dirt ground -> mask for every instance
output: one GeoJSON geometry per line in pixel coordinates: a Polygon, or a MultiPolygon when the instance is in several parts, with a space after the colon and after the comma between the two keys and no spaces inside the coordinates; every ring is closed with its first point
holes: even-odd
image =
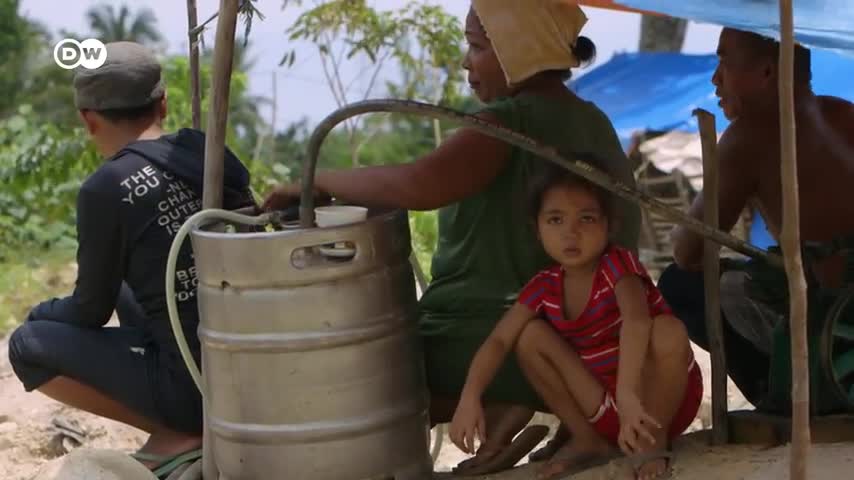
{"type": "MultiPolygon", "coordinates": [[[[0,339],[0,480],[30,480],[50,461],[65,455],[67,447],[76,447],[66,442],[65,448],[58,439],[57,430],[52,423],[56,419],[62,420],[84,433],[83,447],[131,452],[140,446],[145,437],[143,433],[126,426],[65,407],[39,394],[26,394],[8,365],[7,342],[0,339]]],[[[772,448],[730,446],[717,448],[708,447],[703,438],[704,432],[699,432],[686,438],[677,445],[677,457],[674,463],[674,478],[705,480],[782,480],[788,477],[788,447],[772,448]]],[[[854,444],[841,445],[815,445],[812,450],[810,479],[836,479],[849,478],[854,467],[854,444]]],[[[436,479],[454,478],[447,472],[466,456],[445,439],[436,466],[436,479]]],[[[577,474],[570,478],[583,480],[628,478],[618,461],[609,465],[577,474]]],[[[535,478],[537,466],[527,465],[505,473],[486,476],[481,480],[527,480],[535,478]]],[[[709,425],[710,409],[707,392],[706,399],[693,429],[700,430],[709,425]]],[[[731,409],[746,408],[747,404],[731,385],[730,404],[731,409]]],[[[703,369],[708,385],[708,357],[703,353],[698,353],[698,359],[703,369]]],[[[554,425],[553,416],[537,416],[534,421],[554,425]]]]}
{"type": "MultiPolygon", "coordinates": [[[[32,480],[51,461],[55,462],[76,446],[66,437],[64,445],[54,422],[58,420],[81,432],[82,447],[89,449],[105,449],[131,453],[145,440],[145,434],[132,428],[65,407],[37,393],[26,394],[12,371],[8,361],[6,338],[0,340],[0,480],[32,480]]],[[[788,447],[771,448],[738,446],[708,447],[701,431],[710,427],[710,364],[708,354],[695,348],[697,360],[704,373],[705,397],[698,417],[691,429],[696,432],[677,444],[673,478],[704,480],[783,480],[788,478],[788,447]]],[[[813,445],[810,461],[810,480],[851,478],[854,470],[854,444],[813,445]]],[[[445,436],[436,464],[436,479],[455,478],[447,472],[467,456],[450,443],[445,436]]],[[[582,480],[630,478],[617,461],[609,465],[577,474],[569,478],[582,480]]],[[[482,480],[531,480],[536,478],[537,465],[522,465],[512,471],[481,477],[482,480]]],[[[729,388],[729,406],[731,410],[748,409],[749,405],[731,382],[729,388]]],[[[539,414],[533,422],[557,426],[554,417],[539,414]]],[[[60,274],[60,283],[73,282],[74,268],[60,274]]]]}

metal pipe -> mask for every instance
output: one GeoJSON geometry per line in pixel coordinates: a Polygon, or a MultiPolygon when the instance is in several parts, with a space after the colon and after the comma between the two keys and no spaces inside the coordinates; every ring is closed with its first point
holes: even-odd
{"type": "Polygon", "coordinates": [[[613,179],[603,172],[592,167],[586,160],[596,159],[593,154],[584,152],[574,153],[575,160],[567,160],[552,147],[545,146],[524,135],[464,113],[434,105],[413,101],[383,99],[363,101],[351,104],[332,112],[316,127],[309,141],[308,153],[304,162],[300,210],[300,220],[302,228],[312,228],[314,221],[314,178],[320,149],[324,140],[334,127],[351,117],[367,113],[383,112],[412,114],[430,118],[452,121],[525,150],[554,163],[613,193],[618,196],[680,224],[695,233],[745,255],[762,259],[773,265],[782,266],[782,261],[778,255],[769,253],[727,233],[711,227],[681,211],[670,207],[650,196],[613,179]]]}

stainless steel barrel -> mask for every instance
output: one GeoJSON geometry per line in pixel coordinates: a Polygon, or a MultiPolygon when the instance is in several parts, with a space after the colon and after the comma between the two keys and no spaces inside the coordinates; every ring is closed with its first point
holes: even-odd
{"type": "Polygon", "coordinates": [[[416,297],[413,273],[409,264],[410,236],[406,212],[372,214],[366,222],[335,228],[256,233],[222,233],[220,228],[199,229],[191,233],[197,271],[206,413],[210,425],[212,450],[221,480],[374,480],[383,479],[410,480],[430,478],[428,405],[421,351],[416,333],[416,297]],[[356,250],[351,259],[321,255],[323,245],[340,245],[345,241],[356,250]]]}

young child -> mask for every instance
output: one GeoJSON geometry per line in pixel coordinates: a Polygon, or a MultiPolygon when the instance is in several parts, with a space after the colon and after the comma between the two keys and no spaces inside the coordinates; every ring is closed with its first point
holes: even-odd
{"type": "Polygon", "coordinates": [[[634,253],[609,243],[609,231],[615,221],[609,212],[610,199],[607,193],[562,170],[542,178],[532,191],[531,211],[542,244],[556,265],[538,273],[519,294],[517,303],[510,308],[475,355],[449,431],[452,441],[465,452],[474,453],[475,436],[483,443],[487,435],[480,398],[508,354],[513,349],[528,380],[568,431],[570,439],[541,470],[539,478],[554,478],[568,469],[611,456],[617,447],[637,460],[636,477],[642,480],[657,478],[667,472],[670,441],[686,430],[696,416],[702,397],[702,378],[682,322],[672,316],[668,306],[634,253]]]}

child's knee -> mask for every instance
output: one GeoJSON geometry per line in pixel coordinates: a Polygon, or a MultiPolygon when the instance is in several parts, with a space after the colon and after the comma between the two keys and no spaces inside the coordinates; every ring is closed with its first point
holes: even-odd
{"type": "Polygon", "coordinates": [[[657,358],[662,358],[666,357],[670,358],[684,356],[690,351],[690,342],[685,325],[677,318],[671,315],[660,315],[653,320],[653,325],[651,335],[650,346],[651,354],[657,358]]]}
{"type": "Polygon", "coordinates": [[[541,355],[544,335],[548,333],[547,329],[551,328],[541,320],[532,320],[524,328],[518,338],[515,347],[515,352],[520,359],[529,358],[534,355],[541,355]]]}

